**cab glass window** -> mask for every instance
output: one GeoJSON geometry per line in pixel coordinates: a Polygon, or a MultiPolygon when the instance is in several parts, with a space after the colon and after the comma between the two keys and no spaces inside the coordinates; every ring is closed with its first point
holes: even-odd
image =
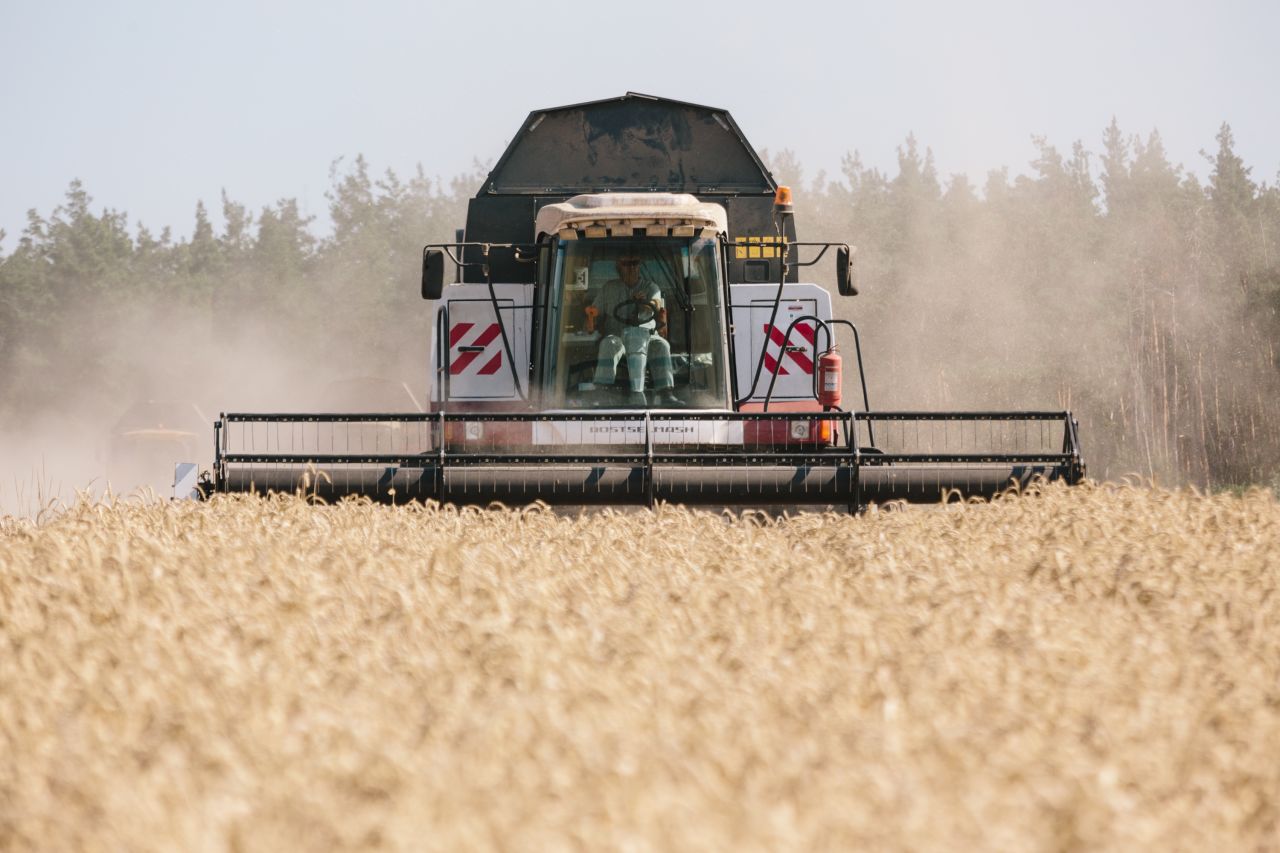
{"type": "Polygon", "coordinates": [[[710,239],[643,238],[628,240],[597,239],[560,242],[551,286],[553,310],[548,313],[548,404],[567,408],[720,408],[728,405],[723,312],[716,241],[710,239]]]}

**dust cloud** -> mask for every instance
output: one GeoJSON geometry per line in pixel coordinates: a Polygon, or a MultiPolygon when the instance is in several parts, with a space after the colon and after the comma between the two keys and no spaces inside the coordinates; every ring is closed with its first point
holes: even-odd
{"type": "Polygon", "coordinates": [[[451,236],[479,177],[465,174],[445,185],[421,172],[403,178],[388,170],[376,176],[362,157],[332,164],[327,234],[320,236],[292,198],[252,213],[223,193],[219,222],[198,202],[191,237],[175,240],[167,228],[156,234],[110,208],[99,208],[79,181],[72,181],[63,203],[46,217],[35,213],[9,254],[0,258],[0,422],[0,511],[31,513],[52,501],[70,501],[78,490],[127,494],[149,488],[162,497],[170,494],[174,462],[191,461],[207,468],[213,457],[213,421],[221,412],[358,411],[416,412],[425,401],[431,310],[419,295],[421,246],[451,236]]]}
{"type": "MultiPolygon", "coordinates": [[[[187,306],[166,306],[164,310],[123,321],[119,327],[101,331],[111,344],[112,371],[109,383],[84,380],[87,372],[74,356],[47,366],[41,380],[50,392],[41,408],[9,419],[0,435],[0,514],[34,515],[52,503],[71,504],[78,493],[169,497],[172,492],[174,464],[185,460],[208,470],[214,457],[214,421],[222,412],[413,411],[425,401],[427,337],[403,334],[399,359],[388,363],[363,348],[357,335],[342,336],[340,328],[332,341],[317,340],[316,333],[245,310],[232,328],[216,331],[187,306]]],[[[422,328],[429,328],[429,314],[424,303],[418,320],[422,328]]]]}
{"type": "MultiPolygon", "coordinates": [[[[1224,124],[1206,181],[1166,160],[1158,135],[1127,137],[1112,123],[1095,152],[1078,143],[1066,154],[1037,138],[1027,175],[994,170],[979,188],[965,176],[939,177],[929,152],[908,137],[893,176],[847,157],[840,177],[809,179],[788,151],[767,158],[778,181],[794,187],[799,238],[855,244],[862,295],[835,296],[832,266],[826,262],[801,273],[832,290],[836,314],[859,325],[872,410],[1065,410],[1076,413],[1090,475],[1217,488],[1280,482],[1280,386],[1274,342],[1280,334],[1280,189],[1251,179],[1224,124]]],[[[0,391],[0,511],[29,513],[53,500],[70,501],[77,490],[169,493],[174,460],[209,465],[213,451],[212,420],[222,411],[413,410],[426,399],[430,311],[417,295],[421,245],[452,238],[483,172],[437,181],[371,176],[362,158],[331,174],[331,234],[318,239],[289,199],[255,216],[223,197],[224,229],[215,234],[200,207],[192,240],[175,243],[128,230],[121,213],[95,214],[78,183],[50,220],[36,220],[0,265],[0,391]]],[[[844,340],[846,406],[861,400],[850,341],[844,340]]]]}
{"type": "MultiPolygon", "coordinates": [[[[852,299],[835,295],[830,263],[811,269],[832,292],[837,314],[860,325],[872,410],[1070,410],[1076,415],[1090,475],[1102,479],[1137,477],[1212,488],[1280,484],[1280,384],[1274,342],[1280,334],[1280,190],[1253,182],[1232,150],[1230,130],[1224,125],[1207,183],[1166,160],[1158,135],[1126,138],[1112,123],[1097,154],[1077,143],[1066,156],[1040,138],[1027,176],[1010,177],[1006,170],[993,171],[978,189],[964,176],[938,177],[929,154],[909,139],[900,151],[898,175],[890,177],[849,157],[840,181],[805,181],[802,168],[785,152],[772,163],[779,180],[795,185],[800,238],[846,241],[857,245],[862,294],[852,299]]],[[[861,398],[852,369],[846,372],[845,401],[861,398]]]]}

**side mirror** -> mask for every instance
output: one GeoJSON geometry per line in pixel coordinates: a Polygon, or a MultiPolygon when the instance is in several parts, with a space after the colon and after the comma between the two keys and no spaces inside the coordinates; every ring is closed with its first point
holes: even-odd
{"type": "Polygon", "coordinates": [[[844,245],[837,249],[837,278],[838,292],[843,296],[854,296],[858,294],[856,278],[852,262],[852,255],[857,249],[844,245]]]}
{"type": "Polygon", "coordinates": [[[438,299],[442,296],[444,280],[445,256],[444,251],[437,249],[427,249],[424,253],[423,260],[422,283],[422,298],[428,300],[438,299]]]}

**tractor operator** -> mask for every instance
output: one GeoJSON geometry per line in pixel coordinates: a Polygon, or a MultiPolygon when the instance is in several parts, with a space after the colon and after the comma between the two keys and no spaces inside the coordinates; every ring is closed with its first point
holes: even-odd
{"type": "Polygon", "coordinates": [[[670,344],[665,338],[667,331],[667,313],[661,291],[654,282],[641,278],[641,258],[628,252],[616,260],[617,278],[606,282],[587,311],[589,327],[593,326],[597,316],[603,320],[603,332],[594,379],[595,385],[607,387],[615,383],[619,360],[626,355],[630,389],[627,405],[644,406],[648,404],[644,391],[646,365],[651,369],[656,395],[654,404],[658,406],[682,406],[682,402],[675,396],[670,344]]]}

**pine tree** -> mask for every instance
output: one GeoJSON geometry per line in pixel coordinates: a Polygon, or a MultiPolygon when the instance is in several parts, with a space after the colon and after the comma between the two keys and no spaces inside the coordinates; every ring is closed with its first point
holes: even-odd
{"type": "Polygon", "coordinates": [[[1214,235],[1218,256],[1227,278],[1237,280],[1244,276],[1249,265],[1249,222],[1252,217],[1257,188],[1249,177],[1250,169],[1244,166],[1243,161],[1234,151],[1234,139],[1230,126],[1224,122],[1217,135],[1218,149],[1213,157],[1201,152],[1213,165],[1207,190],[1214,221],[1214,235]]]}
{"type": "Polygon", "coordinates": [[[1123,212],[1129,199],[1130,180],[1129,167],[1129,150],[1128,143],[1121,132],[1115,116],[1104,132],[1103,143],[1104,149],[1100,159],[1104,203],[1109,216],[1123,212]]]}

